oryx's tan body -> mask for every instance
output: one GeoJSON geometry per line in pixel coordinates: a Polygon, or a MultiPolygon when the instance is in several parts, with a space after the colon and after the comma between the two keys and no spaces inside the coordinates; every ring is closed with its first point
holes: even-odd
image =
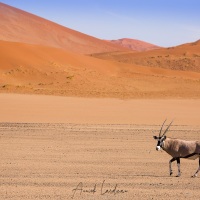
{"type": "Polygon", "coordinates": [[[200,142],[198,141],[189,141],[178,139],[168,138],[168,136],[165,140],[162,148],[170,155],[174,158],[182,158],[195,159],[199,157],[200,153],[200,142]],[[191,158],[190,156],[191,154],[191,158]]]}

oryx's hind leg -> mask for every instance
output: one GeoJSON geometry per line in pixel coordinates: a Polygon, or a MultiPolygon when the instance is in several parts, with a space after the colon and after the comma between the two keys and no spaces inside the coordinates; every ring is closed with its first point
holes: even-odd
{"type": "Polygon", "coordinates": [[[200,170],[200,156],[199,159],[199,165],[198,169],[194,175],[191,177],[197,177],[198,173],[200,170]]]}
{"type": "Polygon", "coordinates": [[[176,177],[180,177],[181,176],[180,167],[180,158],[177,158],[177,163],[178,169],[178,173],[176,177]]]}

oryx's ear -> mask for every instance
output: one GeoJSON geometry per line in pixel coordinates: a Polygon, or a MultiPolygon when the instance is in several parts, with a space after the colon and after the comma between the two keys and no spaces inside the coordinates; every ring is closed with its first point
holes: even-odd
{"type": "Polygon", "coordinates": [[[158,138],[157,136],[153,136],[153,137],[156,141],[158,138]]]}
{"type": "Polygon", "coordinates": [[[164,137],[164,141],[166,138],[166,134],[164,137]]]}

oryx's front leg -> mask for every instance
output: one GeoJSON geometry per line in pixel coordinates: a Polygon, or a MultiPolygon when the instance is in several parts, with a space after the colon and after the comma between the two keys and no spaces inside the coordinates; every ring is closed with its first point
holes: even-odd
{"type": "Polygon", "coordinates": [[[169,162],[169,167],[170,177],[173,173],[172,168],[171,166],[171,163],[175,161],[176,159],[177,158],[172,158],[169,162]]]}
{"type": "Polygon", "coordinates": [[[172,158],[169,162],[169,167],[170,177],[173,173],[171,165],[171,163],[175,161],[176,160],[177,160],[178,172],[177,178],[178,177],[181,175],[180,168],[180,158],[172,158]]]}
{"type": "Polygon", "coordinates": [[[196,172],[192,177],[197,177],[198,173],[200,170],[200,156],[199,159],[199,167],[197,171],[196,172]]]}

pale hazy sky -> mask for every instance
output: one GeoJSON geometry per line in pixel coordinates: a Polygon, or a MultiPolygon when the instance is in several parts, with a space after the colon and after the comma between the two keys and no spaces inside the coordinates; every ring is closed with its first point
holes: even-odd
{"type": "Polygon", "coordinates": [[[65,26],[89,35],[102,39],[108,39],[131,38],[141,40],[165,47],[174,46],[185,43],[195,41],[200,39],[200,0],[47,0],[0,0],[0,2],[22,9],[65,26]]]}

